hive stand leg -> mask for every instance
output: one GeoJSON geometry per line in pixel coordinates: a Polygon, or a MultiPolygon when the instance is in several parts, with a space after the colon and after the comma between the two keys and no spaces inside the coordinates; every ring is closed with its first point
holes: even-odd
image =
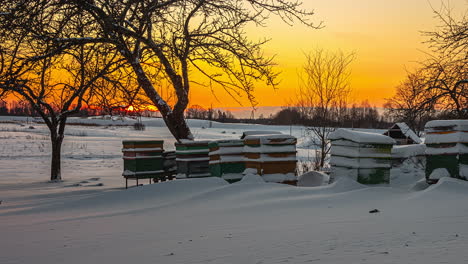
{"type": "Polygon", "coordinates": [[[128,189],[128,178],[125,178],[126,183],[125,187],[126,185],[126,189],[128,189]]]}
{"type": "Polygon", "coordinates": [[[138,175],[136,178],[136,186],[139,186],[138,181],[138,175]]]}
{"type": "Polygon", "coordinates": [[[151,184],[151,178],[149,178],[149,184],[151,184]]]}

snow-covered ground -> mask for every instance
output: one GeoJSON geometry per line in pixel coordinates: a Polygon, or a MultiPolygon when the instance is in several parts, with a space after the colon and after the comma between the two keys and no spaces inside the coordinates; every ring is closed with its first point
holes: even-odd
{"type": "MultiPolygon", "coordinates": [[[[48,183],[50,146],[45,125],[27,123],[26,118],[14,118],[22,123],[0,123],[0,263],[102,263],[359,263],[468,263],[468,225],[468,183],[446,178],[428,188],[421,180],[423,174],[418,166],[409,163],[392,170],[390,186],[364,186],[344,178],[331,185],[318,187],[297,187],[263,182],[254,176],[230,185],[218,178],[180,180],[125,189],[122,171],[121,141],[125,139],[165,139],[165,149],[173,149],[174,141],[160,120],[145,120],[146,131],[136,131],[126,126],[68,126],[63,150],[62,173],[64,181],[59,183],[48,183]],[[378,213],[368,213],[377,208],[378,213]]],[[[298,137],[298,156],[303,160],[314,153],[307,146],[308,139],[302,137],[305,128],[298,127],[211,123],[192,119],[189,123],[196,138],[203,139],[237,138],[246,130],[275,130],[298,137]]],[[[132,120],[120,121],[77,119],[72,122],[108,124],[134,124],[132,120]]],[[[0,121],[10,121],[12,117],[0,117],[0,121]]]]}

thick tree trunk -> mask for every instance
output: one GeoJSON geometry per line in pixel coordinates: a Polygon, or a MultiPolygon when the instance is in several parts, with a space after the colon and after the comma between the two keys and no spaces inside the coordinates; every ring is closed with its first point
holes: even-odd
{"type": "MultiPolygon", "coordinates": [[[[188,103],[188,95],[184,93],[182,84],[180,78],[175,78],[177,81],[173,84],[177,94],[178,101],[173,111],[170,107],[161,97],[156,90],[151,81],[145,74],[143,69],[138,61],[133,60],[132,66],[136,74],[138,83],[143,89],[148,97],[159,110],[169,130],[176,140],[180,142],[180,140],[185,139],[193,140],[193,136],[187,123],[184,117],[184,111],[188,103]]],[[[132,61],[132,58],[128,59],[132,61]]]]}
{"type": "Polygon", "coordinates": [[[177,141],[179,141],[183,139],[193,140],[193,136],[187,123],[183,115],[183,112],[178,114],[177,115],[174,111],[172,114],[165,116],[163,114],[163,118],[168,128],[177,141]]]}
{"type": "Polygon", "coordinates": [[[52,147],[51,171],[51,176],[50,180],[53,181],[59,181],[62,179],[61,174],[61,148],[63,140],[63,135],[51,135],[52,147]]]}

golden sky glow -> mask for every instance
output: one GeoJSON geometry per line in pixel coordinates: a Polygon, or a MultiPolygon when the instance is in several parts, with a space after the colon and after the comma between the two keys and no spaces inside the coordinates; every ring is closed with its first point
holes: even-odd
{"type": "MultiPolygon", "coordinates": [[[[436,9],[440,8],[441,2],[433,0],[325,0],[316,1],[303,0],[305,8],[314,10],[316,14],[311,19],[317,22],[323,21],[324,28],[317,30],[308,28],[297,24],[291,27],[283,23],[277,18],[271,18],[268,28],[249,28],[248,33],[252,39],[267,37],[273,39],[264,47],[267,54],[276,54],[276,61],[281,72],[281,83],[276,91],[262,84],[258,85],[255,94],[260,106],[278,106],[288,104],[293,98],[298,86],[298,73],[304,62],[303,54],[317,47],[332,50],[341,50],[345,52],[356,52],[356,58],[352,65],[351,85],[353,89],[352,99],[357,102],[368,100],[372,105],[381,106],[385,100],[393,95],[395,86],[405,77],[405,69],[411,69],[417,66],[416,62],[422,60],[426,56],[423,51],[428,51],[427,45],[421,43],[426,40],[420,32],[437,29],[438,21],[434,16],[431,6],[436,9]]],[[[193,85],[190,98],[192,104],[198,104],[207,107],[211,104],[215,107],[240,106],[223,91],[216,92],[219,101],[205,89],[193,85]]],[[[458,17],[468,9],[468,0],[452,0],[448,2],[455,16],[458,17]]],[[[250,106],[245,98],[242,102],[245,106],[250,106]]]]}

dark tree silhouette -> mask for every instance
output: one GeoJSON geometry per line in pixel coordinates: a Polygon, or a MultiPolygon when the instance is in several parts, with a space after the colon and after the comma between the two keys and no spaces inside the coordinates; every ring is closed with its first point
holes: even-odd
{"type": "Polygon", "coordinates": [[[294,0],[273,1],[269,0],[142,0],[138,1],[104,0],[87,1],[79,0],[64,1],[60,0],[5,0],[0,13],[11,14],[18,18],[14,23],[27,25],[39,39],[50,39],[55,45],[51,53],[64,51],[74,46],[92,43],[103,43],[115,49],[133,71],[138,82],[148,98],[159,110],[168,128],[176,139],[191,139],[192,135],[184,119],[184,112],[188,105],[191,84],[196,83],[207,86],[209,92],[215,86],[220,86],[234,98],[244,95],[254,104],[253,90],[256,82],[262,81],[271,86],[277,85],[277,74],[273,69],[273,59],[264,55],[261,48],[268,40],[252,41],[247,37],[245,30],[246,25],[264,26],[270,15],[277,15],[290,24],[298,22],[314,27],[308,20],[313,13],[301,8],[302,3],[294,0]],[[80,16],[94,27],[83,36],[71,34],[50,35],[48,24],[37,22],[36,13],[52,14],[51,21],[63,21],[56,26],[67,28],[67,22],[62,18],[80,16]],[[162,96],[160,88],[164,84],[170,84],[176,96],[172,105],[162,96]],[[15,11],[20,9],[29,10],[27,14],[15,11]],[[197,79],[193,77],[196,71],[197,79]]]}
{"type": "Polygon", "coordinates": [[[4,94],[14,96],[27,103],[43,120],[50,132],[52,156],[50,180],[61,180],[61,150],[67,118],[81,109],[83,103],[95,87],[95,82],[115,69],[115,53],[109,51],[103,44],[95,43],[85,46],[77,46],[58,52],[51,38],[38,37],[34,32],[38,26],[48,27],[48,33],[52,36],[66,32],[72,29],[75,34],[83,33],[90,29],[81,17],[62,16],[61,20],[51,21],[55,14],[41,12],[28,16],[29,9],[9,9],[0,16],[0,90],[4,94]],[[30,20],[32,17],[38,19],[33,24],[30,20]],[[67,22],[67,29],[60,26],[67,22]],[[25,16],[19,16],[18,12],[25,16]]]}

